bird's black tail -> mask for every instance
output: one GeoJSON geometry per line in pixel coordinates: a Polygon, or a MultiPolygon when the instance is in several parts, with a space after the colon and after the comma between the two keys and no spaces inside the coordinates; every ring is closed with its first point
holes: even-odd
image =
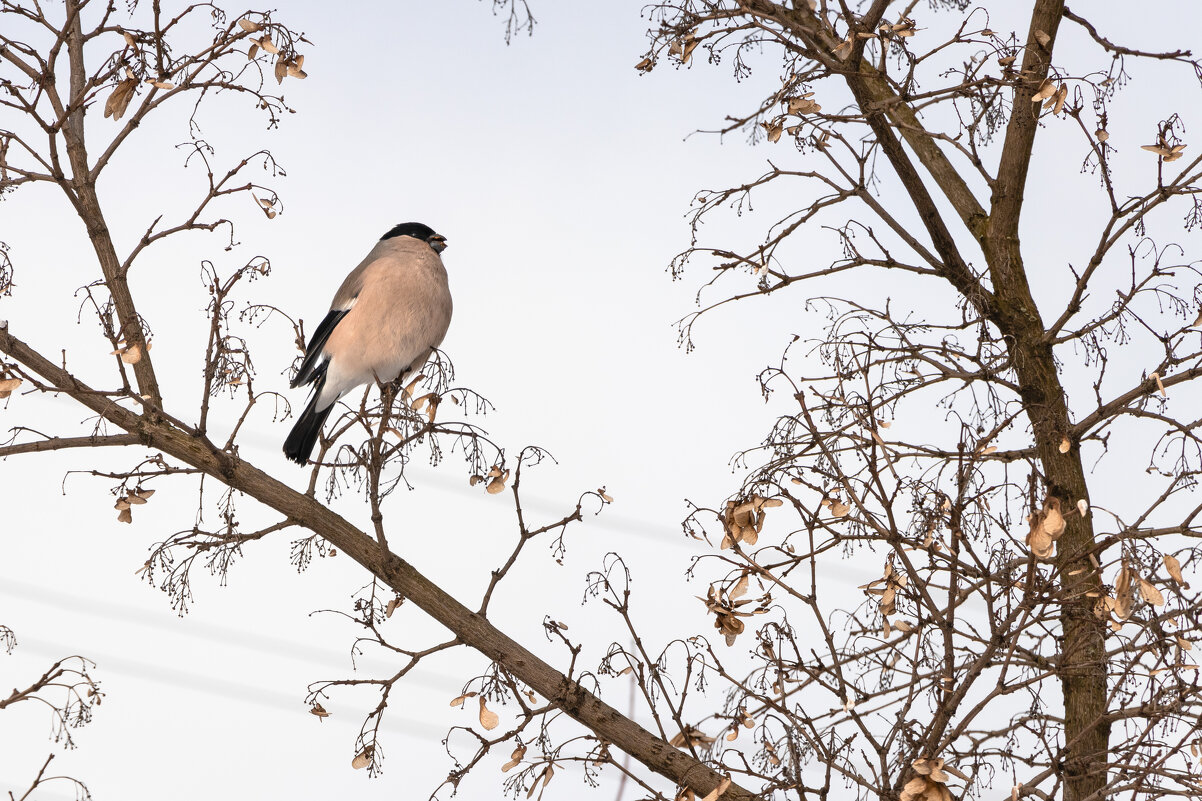
{"type": "Polygon", "coordinates": [[[315,446],[318,437],[327,418],[334,407],[334,403],[321,410],[315,409],[321,390],[321,382],[318,382],[312,397],[286,439],[283,448],[286,458],[301,465],[306,463],[315,446]]]}

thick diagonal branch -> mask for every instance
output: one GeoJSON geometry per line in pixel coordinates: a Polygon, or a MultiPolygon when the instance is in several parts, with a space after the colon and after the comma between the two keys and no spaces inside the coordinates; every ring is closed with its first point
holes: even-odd
{"type": "MultiPolygon", "coordinates": [[[[0,350],[114,425],[139,437],[143,443],[201,471],[286,516],[289,520],[322,536],[398,593],[412,600],[416,605],[454,633],[458,639],[493,660],[601,738],[629,754],[651,770],[702,795],[711,792],[724,778],[705,764],[655,736],[497,629],[486,618],[469,610],[406,562],[311,496],[300,493],[248,463],[215,447],[210,441],[181,430],[160,415],[139,415],[91,389],[0,327],[0,350]]],[[[721,797],[735,801],[748,801],[756,796],[732,783],[721,797]]]]}

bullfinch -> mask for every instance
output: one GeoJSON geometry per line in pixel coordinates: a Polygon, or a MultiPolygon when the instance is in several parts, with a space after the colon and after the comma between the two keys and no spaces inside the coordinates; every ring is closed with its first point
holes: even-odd
{"type": "Polygon", "coordinates": [[[311,337],[292,387],[314,383],[313,394],[285,441],[283,450],[287,458],[302,465],[309,459],[322,428],[336,401],[356,387],[373,381],[388,383],[420,369],[447,333],[453,310],[447,274],[439,254],[448,246],[445,238],[423,223],[401,223],[387,232],[355,269],[350,272],[334,296],[330,310],[311,337]]]}

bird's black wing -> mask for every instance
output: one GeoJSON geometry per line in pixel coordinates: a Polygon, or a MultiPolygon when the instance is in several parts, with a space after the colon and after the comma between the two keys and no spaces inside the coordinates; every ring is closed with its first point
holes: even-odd
{"type": "Polygon", "coordinates": [[[305,355],[296,375],[289,385],[294,388],[312,382],[321,372],[322,361],[321,353],[329,337],[342,318],[348,313],[349,309],[332,309],[316,329],[311,338],[306,349],[305,355]]]}

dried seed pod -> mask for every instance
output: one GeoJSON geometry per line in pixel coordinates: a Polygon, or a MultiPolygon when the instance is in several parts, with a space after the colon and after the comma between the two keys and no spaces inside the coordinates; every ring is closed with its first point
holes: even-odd
{"type": "Polygon", "coordinates": [[[364,768],[371,764],[374,749],[371,745],[367,746],[353,758],[351,765],[356,770],[364,768]]]}
{"type": "Polygon", "coordinates": [[[1166,569],[1175,582],[1183,587],[1183,589],[1189,589],[1189,584],[1184,579],[1179,560],[1174,556],[1165,554],[1163,560],[1166,569]]]}
{"type": "Polygon", "coordinates": [[[126,364],[134,365],[140,361],[142,356],[142,350],[140,346],[135,344],[123,350],[120,354],[121,361],[126,364]]]}
{"type": "Polygon", "coordinates": [[[1052,81],[1045,78],[1031,98],[1033,102],[1040,103],[1051,97],[1057,90],[1052,81]]]}
{"type": "Polygon", "coordinates": [[[450,706],[455,707],[462,706],[466,699],[477,695],[477,693],[473,691],[459,695],[450,702],[450,706]]]}
{"type": "Polygon", "coordinates": [[[128,78],[118,83],[106,101],[103,117],[107,118],[111,117],[115,120],[119,120],[123,115],[134,95],[138,82],[136,78],[128,78]]]}
{"type": "Polygon", "coordinates": [[[511,754],[511,760],[501,767],[502,772],[507,772],[518,765],[519,765],[527,750],[525,746],[518,746],[511,754]]]}
{"type": "Polygon", "coordinates": [[[1044,532],[1054,540],[1058,539],[1066,529],[1066,522],[1061,511],[1061,503],[1058,497],[1049,497],[1045,503],[1045,507],[1043,511],[1041,525],[1044,532]]]}
{"type": "Polygon", "coordinates": [[[486,704],[486,700],[483,696],[479,696],[479,722],[484,729],[490,731],[499,725],[500,719],[498,714],[487,708],[486,704]]]}
{"type": "Polygon", "coordinates": [[[1165,601],[1162,593],[1150,582],[1140,577],[1138,580],[1140,596],[1147,602],[1157,607],[1164,605],[1165,601]]]}

